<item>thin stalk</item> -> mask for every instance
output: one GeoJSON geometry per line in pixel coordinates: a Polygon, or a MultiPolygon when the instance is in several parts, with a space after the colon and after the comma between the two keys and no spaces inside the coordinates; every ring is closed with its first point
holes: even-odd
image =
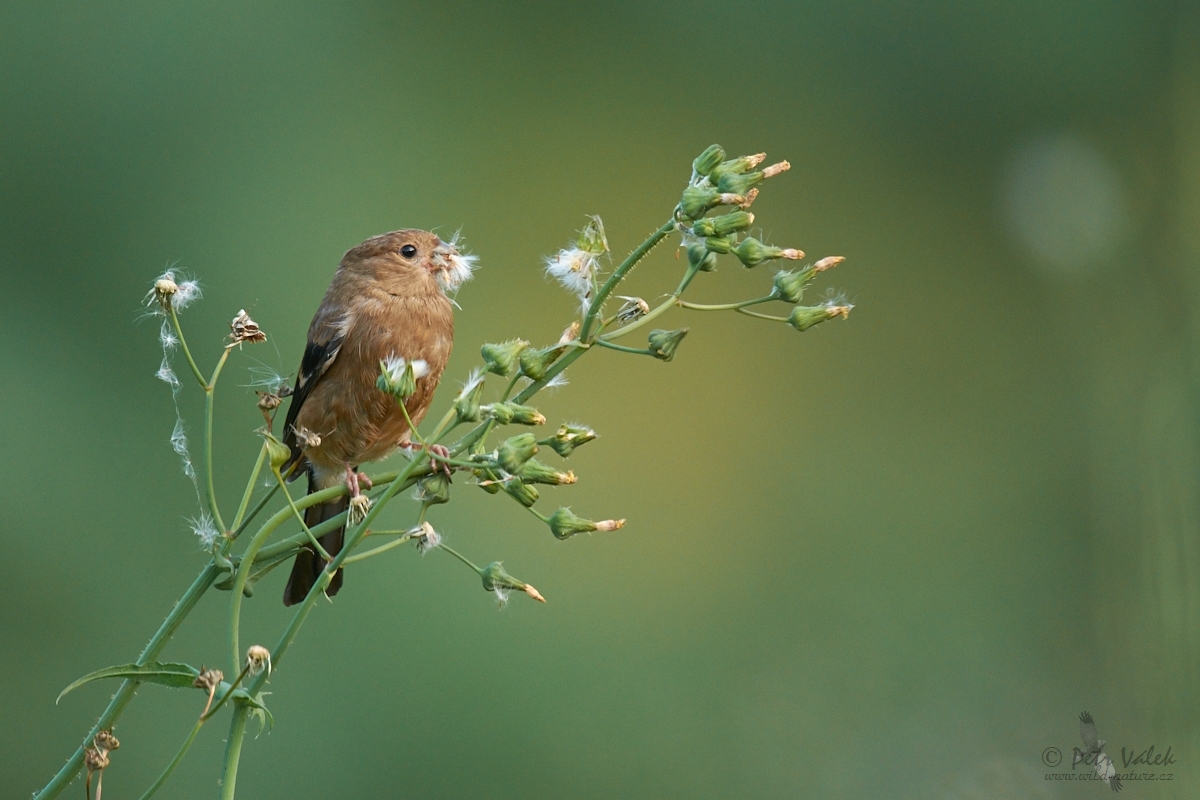
{"type": "Polygon", "coordinates": [[[168,303],[168,312],[176,335],[179,340],[181,349],[184,353],[193,373],[202,389],[206,388],[208,384],[193,358],[185,338],[176,312],[173,306],[168,303]]]}
{"type": "Polygon", "coordinates": [[[500,402],[505,402],[511,393],[521,375],[521,371],[517,370],[507,385],[501,397],[500,402]]]}
{"type": "Polygon", "coordinates": [[[641,327],[667,311],[675,305],[690,283],[698,273],[698,267],[689,265],[677,289],[663,302],[654,308],[646,315],[622,327],[603,335],[597,338],[607,341],[611,341],[641,327]]]}
{"type": "Polygon", "coordinates": [[[269,501],[278,489],[278,485],[273,485],[269,490],[259,501],[255,506],[230,535],[228,546],[232,546],[232,541],[237,539],[269,501]]]}
{"type": "Polygon", "coordinates": [[[264,442],[255,465],[246,486],[243,496],[232,525],[233,530],[239,530],[243,521],[259,475],[267,454],[267,444],[264,442]]]}
{"type": "MultiPolygon", "coordinates": [[[[395,548],[408,542],[415,537],[409,532],[404,532],[401,536],[394,540],[385,544],[359,554],[348,557],[343,564],[343,566],[348,566],[355,563],[361,562],[395,548]]],[[[378,532],[372,532],[372,535],[378,535],[378,532]]]]}
{"type": "Polygon", "coordinates": [[[735,309],[736,312],[757,318],[767,320],[788,323],[789,319],[785,317],[773,316],[750,311],[743,308],[735,309]]]}
{"type": "Polygon", "coordinates": [[[175,769],[182,761],[207,718],[202,716],[197,721],[186,739],[171,761],[153,784],[141,796],[140,800],[149,800],[167,781],[175,769]]]}
{"type": "Polygon", "coordinates": [[[439,544],[438,547],[450,554],[474,570],[478,574],[482,574],[483,570],[455,550],[444,544],[439,544]]]}
{"type": "MultiPolygon", "coordinates": [[[[85,738],[83,743],[54,777],[36,796],[34,800],[50,800],[58,796],[61,792],[76,776],[83,765],[85,747],[89,746],[99,730],[108,728],[114,724],[132,698],[140,682],[124,680],[109,704],[85,738]]],[[[172,610],[146,646],[136,663],[143,665],[155,659],[187,616],[219,575],[220,571],[214,562],[210,562],[200,573],[172,610]]]]}
{"type": "Polygon", "coordinates": [[[229,698],[233,696],[234,692],[249,672],[250,668],[250,664],[247,660],[246,664],[240,672],[236,680],[231,684],[229,689],[225,692],[217,703],[201,717],[201,721],[206,721],[216,715],[216,713],[229,698]]]}
{"type": "Polygon", "coordinates": [[[319,554],[327,561],[332,558],[320,543],[317,538],[309,528],[290,494],[280,473],[276,470],[275,473],[278,483],[284,494],[289,507],[296,518],[309,541],[319,554]]]}
{"type": "Polygon", "coordinates": [[[767,296],[737,303],[711,305],[697,304],[687,302],[680,300],[676,300],[676,305],[686,309],[708,311],[738,310],[753,305],[765,303],[778,299],[777,295],[773,293],[767,296]]]}
{"type": "Polygon", "coordinates": [[[221,783],[221,800],[233,800],[235,792],[238,767],[248,718],[248,709],[246,705],[238,703],[235,707],[231,722],[225,757],[225,761],[221,783]]]}
{"type": "Polygon", "coordinates": [[[598,338],[593,342],[598,345],[610,349],[633,354],[638,354],[651,356],[654,355],[649,349],[637,349],[611,343],[602,338],[598,338]]]}
{"type": "Polygon", "coordinates": [[[600,310],[607,298],[626,275],[646,254],[666,236],[676,229],[676,222],[673,218],[656,231],[632,252],[617,268],[609,277],[597,293],[588,309],[579,338],[582,342],[587,342],[600,310]]]}
{"type": "Polygon", "coordinates": [[[222,520],[218,507],[215,490],[212,450],[214,405],[215,386],[228,357],[230,350],[224,349],[212,375],[211,379],[204,385],[205,396],[205,467],[208,501],[211,515],[218,528],[223,534],[228,532],[222,520]]]}

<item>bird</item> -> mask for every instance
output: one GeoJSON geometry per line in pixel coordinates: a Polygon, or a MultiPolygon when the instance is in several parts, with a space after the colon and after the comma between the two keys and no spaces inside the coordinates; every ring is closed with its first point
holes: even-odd
{"type": "MultiPolygon", "coordinates": [[[[403,229],[372,237],[346,251],[312,320],[283,429],[284,443],[292,452],[282,471],[292,479],[306,473],[309,494],[345,483],[350,495],[307,507],[303,521],[310,528],[345,511],[367,477],[358,472],[359,465],[382,459],[400,447],[412,447],[409,424],[395,397],[377,387],[381,362],[398,360],[425,365],[415,393],[404,402],[414,426],[424,418],[453,349],[454,317],[450,295],[471,275],[477,257],[458,252],[457,236],[446,242],[427,230],[403,229]]],[[[305,545],[296,556],[283,596],[285,607],[304,601],[323,570],[326,562],[311,545],[305,545]]],[[[321,546],[332,558],[342,549],[345,526],[320,537],[321,546]]],[[[340,568],[324,591],[328,597],[337,594],[344,580],[340,568]]]]}
{"type": "Polygon", "coordinates": [[[1106,741],[1099,739],[1094,721],[1089,712],[1083,711],[1080,716],[1080,734],[1086,749],[1081,751],[1077,749],[1073,759],[1073,766],[1080,762],[1093,764],[1098,776],[1115,792],[1119,792],[1122,787],[1122,783],[1109,756],[1103,751],[1106,741]]]}

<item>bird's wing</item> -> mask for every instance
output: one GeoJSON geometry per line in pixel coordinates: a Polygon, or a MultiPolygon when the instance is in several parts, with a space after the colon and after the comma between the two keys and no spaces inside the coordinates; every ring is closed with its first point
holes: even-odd
{"type": "Polygon", "coordinates": [[[333,314],[323,303],[314,318],[309,330],[308,339],[296,380],[284,427],[284,441],[293,451],[293,460],[297,457],[296,437],[293,426],[306,399],[337,356],[344,341],[351,322],[349,314],[333,314]]]}
{"type": "Polygon", "coordinates": [[[1098,735],[1094,721],[1089,712],[1085,711],[1080,714],[1080,733],[1087,752],[1094,752],[1098,750],[1098,735]]]}
{"type": "Polygon", "coordinates": [[[1116,773],[1115,767],[1107,754],[1100,752],[1097,757],[1095,763],[1095,769],[1099,777],[1115,792],[1120,791],[1122,783],[1119,777],[1116,773]]]}

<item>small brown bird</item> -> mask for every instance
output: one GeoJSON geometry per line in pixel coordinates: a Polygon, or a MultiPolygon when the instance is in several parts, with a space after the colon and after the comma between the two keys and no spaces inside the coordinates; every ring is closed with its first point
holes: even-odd
{"type": "MultiPolygon", "coordinates": [[[[284,441],[293,452],[283,471],[307,472],[310,493],[346,482],[351,496],[306,508],[305,522],[310,528],[348,509],[350,498],[360,495],[358,465],[381,459],[410,442],[411,431],[395,398],[376,387],[381,361],[399,358],[409,362],[423,362],[427,373],[417,381],[417,390],[404,405],[415,425],[423,419],[451,353],[453,334],[452,304],[445,294],[470,278],[476,257],[460,254],[454,243],[422,230],[399,230],[371,238],[346,252],[312,321],[284,427],[284,441]]],[[[326,564],[312,547],[307,546],[296,557],[283,597],[286,607],[303,601],[326,564]]],[[[321,546],[332,556],[342,549],[344,527],[320,537],[321,546]]],[[[342,574],[340,569],[325,591],[331,597],[341,588],[342,574]]]]}

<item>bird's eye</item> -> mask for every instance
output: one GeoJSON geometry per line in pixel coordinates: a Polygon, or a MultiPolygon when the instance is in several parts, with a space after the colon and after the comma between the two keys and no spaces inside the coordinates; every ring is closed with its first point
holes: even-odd
{"type": "Polygon", "coordinates": [[[400,251],[401,255],[406,258],[413,258],[417,253],[417,247],[411,244],[405,244],[400,251]]]}

